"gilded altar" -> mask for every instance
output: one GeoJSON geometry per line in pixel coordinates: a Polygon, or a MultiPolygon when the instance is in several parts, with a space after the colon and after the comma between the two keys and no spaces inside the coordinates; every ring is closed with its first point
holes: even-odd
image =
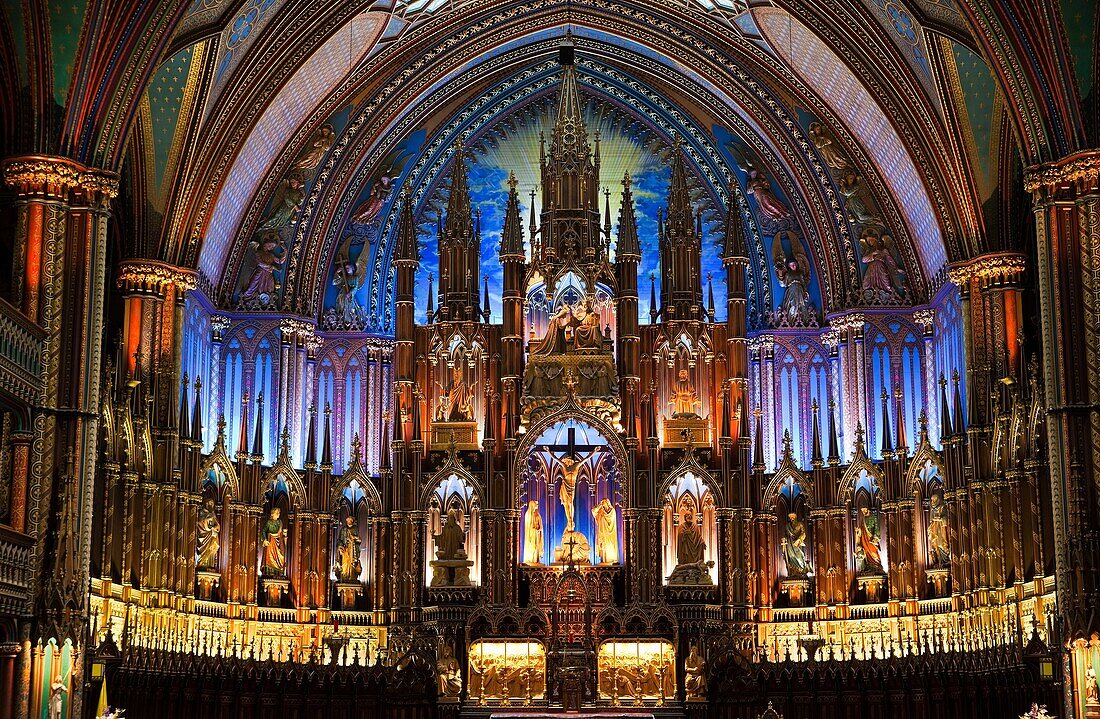
{"type": "Polygon", "coordinates": [[[471,643],[468,654],[468,698],[472,701],[483,705],[489,703],[504,704],[544,699],[546,692],[546,654],[544,646],[536,641],[490,640],[480,640],[471,643]]]}
{"type": "Polygon", "coordinates": [[[664,641],[610,640],[602,643],[597,654],[599,698],[611,701],[612,705],[652,703],[662,704],[674,698],[676,693],[675,650],[671,643],[664,641]]]}

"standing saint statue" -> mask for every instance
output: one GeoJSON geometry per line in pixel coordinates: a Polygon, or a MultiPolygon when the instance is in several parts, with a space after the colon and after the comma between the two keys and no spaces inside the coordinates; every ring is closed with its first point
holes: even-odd
{"type": "Polygon", "coordinates": [[[860,508],[857,532],[858,543],[856,553],[860,573],[878,574],[883,572],[880,551],[880,533],[878,515],[865,506],[860,508]]]}
{"type": "Polygon", "coordinates": [[[880,232],[874,228],[868,228],[861,234],[860,243],[863,255],[860,262],[866,266],[861,285],[862,290],[874,292],[884,299],[889,299],[897,296],[896,284],[898,283],[899,268],[890,249],[892,241],[889,235],[880,232]]]}
{"type": "Polygon", "coordinates": [[[530,499],[525,517],[524,532],[524,542],[523,563],[528,564],[540,564],[543,550],[543,524],[538,502],[530,499]]]}
{"type": "Polygon", "coordinates": [[[355,521],[354,517],[347,516],[339,530],[336,543],[336,562],[333,569],[338,581],[345,582],[351,582],[357,579],[362,569],[360,554],[362,544],[355,521]]]}
{"type": "Polygon", "coordinates": [[[592,511],[595,522],[596,538],[596,551],[600,558],[600,564],[616,564],[619,560],[617,522],[617,511],[608,498],[604,498],[592,511]]]}
{"type": "Polygon", "coordinates": [[[947,534],[947,507],[943,499],[942,492],[937,490],[932,494],[930,503],[928,528],[929,556],[930,562],[933,566],[941,568],[949,566],[950,562],[950,552],[947,534]]]}
{"type": "Polygon", "coordinates": [[[453,698],[461,695],[462,685],[460,665],[454,655],[454,650],[450,641],[444,641],[440,648],[440,654],[436,663],[436,667],[438,682],[438,696],[443,697],[453,698]]]}
{"type": "Polygon", "coordinates": [[[197,538],[196,567],[202,569],[217,567],[218,554],[220,547],[220,524],[215,509],[215,504],[213,498],[208,498],[199,510],[197,524],[197,538]]]}
{"type": "Polygon", "coordinates": [[[782,540],[782,547],[787,569],[788,579],[806,579],[809,569],[806,553],[807,533],[806,527],[795,512],[789,512],[785,536],[782,540]]]}
{"type": "Polygon", "coordinates": [[[280,518],[281,511],[278,507],[274,507],[270,510],[269,517],[261,527],[262,549],[262,574],[266,577],[284,577],[286,573],[287,561],[287,532],[280,518]]]}
{"type": "Polygon", "coordinates": [[[699,418],[696,409],[700,404],[696,389],[689,377],[688,369],[679,369],[678,378],[671,395],[668,404],[672,406],[674,418],[699,418]]]}
{"type": "Polygon", "coordinates": [[[50,691],[48,699],[48,715],[49,719],[61,719],[63,709],[64,695],[69,692],[65,685],[60,674],[55,677],[50,687],[50,691]]]}
{"type": "Polygon", "coordinates": [[[816,121],[809,124],[809,133],[811,140],[817,148],[822,158],[829,167],[839,170],[848,169],[849,163],[846,157],[836,146],[821,123],[816,121]]]}
{"type": "Polygon", "coordinates": [[[677,533],[676,552],[677,563],[669,579],[670,585],[712,585],[713,581],[708,570],[713,566],[713,561],[705,561],[706,545],[701,528],[697,521],[697,515],[694,507],[690,507],[683,512],[682,520],[677,533]]]}

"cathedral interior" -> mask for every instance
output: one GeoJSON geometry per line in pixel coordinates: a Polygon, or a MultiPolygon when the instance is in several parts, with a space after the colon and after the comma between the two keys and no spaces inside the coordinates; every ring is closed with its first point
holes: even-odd
{"type": "Polygon", "coordinates": [[[1095,0],[438,0],[5,0],[0,34],[0,719],[212,719],[625,717],[629,719],[1100,717],[1100,11],[1095,0]]]}

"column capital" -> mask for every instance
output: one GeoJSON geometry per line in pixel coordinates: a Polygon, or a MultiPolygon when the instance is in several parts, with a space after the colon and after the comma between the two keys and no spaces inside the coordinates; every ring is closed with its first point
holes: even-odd
{"type": "Polygon", "coordinates": [[[1024,180],[1025,190],[1033,194],[1037,200],[1054,194],[1057,190],[1074,186],[1078,192],[1100,191],[1100,148],[1076,152],[1058,160],[1027,168],[1024,180]]]}
{"type": "Polygon", "coordinates": [[[1026,257],[1023,253],[1007,252],[997,252],[984,254],[966,261],[951,264],[947,271],[948,279],[959,288],[966,288],[972,280],[977,280],[984,286],[991,284],[1010,282],[1018,279],[1026,267],[1026,257]]]}
{"type": "Polygon", "coordinates": [[[61,199],[70,191],[80,191],[97,201],[107,202],[118,196],[119,180],[118,175],[112,172],[89,167],[68,158],[44,155],[24,155],[5,159],[2,164],[3,182],[21,195],[50,197],[61,199]]]}
{"type": "Polygon", "coordinates": [[[163,296],[173,287],[180,292],[185,292],[195,288],[197,275],[194,270],[176,267],[156,260],[132,259],[121,262],[117,278],[117,286],[123,290],[152,293],[163,296]]]}

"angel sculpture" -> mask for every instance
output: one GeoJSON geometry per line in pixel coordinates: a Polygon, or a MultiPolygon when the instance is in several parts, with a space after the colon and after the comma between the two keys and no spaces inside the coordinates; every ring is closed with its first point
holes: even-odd
{"type": "Polygon", "coordinates": [[[867,266],[862,279],[861,290],[871,293],[878,299],[885,301],[896,298],[898,293],[896,288],[899,284],[898,277],[900,270],[892,252],[892,238],[874,228],[867,228],[860,237],[862,256],[861,263],[867,266]]]}
{"type": "Polygon", "coordinates": [[[839,183],[839,190],[846,199],[845,206],[849,217],[854,224],[861,225],[872,225],[881,223],[881,218],[873,212],[864,199],[862,189],[862,180],[859,174],[853,171],[847,171],[839,183]]]}
{"type": "Polygon", "coordinates": [[[801,239],[794,232],[787,232],[775,234],[772,248],[776,275],[779,285],[784,288],[784,295],[775,318],[777,324],[798,326],[807,324],[813,313],[808,287],[810,279],[810,265],[801,239]],[[784,238],[788,241],[790,248],[789,253],[784,244],[784,238]]]}
{"type": "Polygon", "coordinates": [[[840,152],[822,124],[816,121],[809,124],[809,132],[810,138],[818,150],[819,154],[828,166],[837,170],[846,170],[849,165],[848,159],[840,152]]]}
{"type": "Polygon", "coordinates": [[[241,299],[266,301],[273,297],[277,290],[277,284],[274,274],[276,270],[282,266],[284,259],[279,236],[275,233],[269,231],[252,242],[256,264],[241,295],[241,299]]]}
{"type": "Polygon", "coordinates": [[[355,326],[358,319],[358,307],[355,300],[355,294],[363,285],[367,268],[367,261],[370,254],[367,247],[363,247],[356,262],[352,264],[349,254],[350,237],[341,249],[335,264],[333,283],[337,288],[336,309],[338,319],[346,326],[355,326]]]}
{"type": "Polygon", "coordinates": [[[787,219],[790,215],[790,211],[778,198],[772,189],[770,181],[767,176],[759,172],[753,165],[747,163],[739,168],[747,174],[746,191],[755,198],[761,213],[769,219],[777,222],[787,219]]]}
{"type": "Polygon", "coordinates": [[[299,157],[295,163],[294,168],[298,170],[312,174],[320,164],[324,157],[333,146],[336,138],[334,130],[331,124],[326,123],[320,127],[308,146],[299,157]]]}
{"type": "Polygon", "coordinates": [[[299,176],[292,174],[281,183],[278,191],[273,199],[270,212],[257,229],[261,233],[281,230],[287,227],[295,220],[305,198],[304,184],[299,176]]]}
{"type": "Polygon", "coordinates": [[[383,171],[373,184],[366,199],[352,212],[351,222],[361,225],[371,225],[379,218],[383,207],[394,187],[394,172],[392,168],[383,171]]]}

